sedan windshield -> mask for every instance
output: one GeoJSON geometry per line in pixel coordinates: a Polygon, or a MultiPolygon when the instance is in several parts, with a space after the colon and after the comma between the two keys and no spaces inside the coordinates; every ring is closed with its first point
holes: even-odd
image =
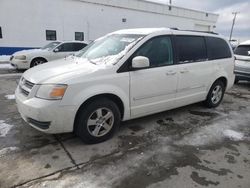
{"type": "Polygon", "coordinates": [[[87,59],[91,62],[95,64],[114,64],[118,62],[137,42],[143,38],[143,35],[121,34],[112,34],[114,35],[109,35],[102,38],[98,39],[89,45],[77,54],[76,56],[87,59]]]}
{"type": "Polygon", "coordinates": [[[241,45],[237,47],[234,52],[236,55],[249,56],[250,56],[250,45],[241,45]]]}
{"type": "Polygon", "coordinates": [[[48,44],[41,48],[41,49],[46,50],[44,49],[51,50],[52,49],[61,43],[62,42],[52,42],[48,44]]]}

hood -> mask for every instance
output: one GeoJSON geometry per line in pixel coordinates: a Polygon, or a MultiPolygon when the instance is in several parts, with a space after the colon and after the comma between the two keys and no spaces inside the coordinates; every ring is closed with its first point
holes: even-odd
{"type": "Polygon", "coordinates": [[[25,55],[39,52],[44,51],[45,50],[39,49],[30,49],[28,50],[23,50],[16,52],[13,54],[14,56],[19,55],[25,55]]]}
{"type": "Polygon", "coordinates": [[[43,84],[47,83],[56,84],[67,84],[68,81],[77,77],[78,76],[89,76],[89,75],[102,70],[106,69],[108,67],[105,65],[98,65],[91,63],[86,59],[72,57],[62,59],[46,63],[30,69],[26,71],[23,75],[23,77],[33,83],[38,84],[43,84]]]}

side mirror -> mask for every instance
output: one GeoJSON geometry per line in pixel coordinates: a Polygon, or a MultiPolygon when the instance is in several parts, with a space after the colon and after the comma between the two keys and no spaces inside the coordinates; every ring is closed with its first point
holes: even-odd
{"type": "Polygon", "coordinates": [[[138,56],[134,58],[133,57],[132,63],[132,67],[133,69],[137,69],[146,68],[150,66],[150,63],[148,58],[143,56],[138,56]]]}
{"type": "Polygon", "coordinates": [[[54,53],[59,52],[59,49],[57,48],[52,51],[56,52],[54,53]]]}

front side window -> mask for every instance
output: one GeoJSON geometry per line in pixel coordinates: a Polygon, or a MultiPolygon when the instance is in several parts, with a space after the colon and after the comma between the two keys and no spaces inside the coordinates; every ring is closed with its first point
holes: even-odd
{"type": "Polygon", "coordinates": [[[161,66],[165,65],[169,65],[173,64],[173,56],[172,45],[170,37],[166,36],[164,36],[160,37],[154,38],[148,41],[143,45],[139,49],[135,54],[134,57],[139,56],[143,56],[148,58],[150,62],[150,66],[153,67],[161,66]]]}
{"type": "Polygon", "coordinates": [[[208,59],[211,60],[227,58],[231,58],[232,56],[231,51],[229,46],[226,42],[226,41],[220,38],[212,37],[206,37],[206,41],[208,54],[208,59]]]}
{"type": "Polygon", "coordinates": [[[77,54],[76,56],[88,59],[91,63],[98,64],[114,64],[118,62],[136,43],[142,39],[144,35],[124,34],[111,34],[113,35],[108,35],[99,39],[98,39],[89,45],[77,54]]]}
{"type": "Polygon", "coordinates": [[[235,49],[234,53],[237,55],[248,56],[250,56],[250,45],[240,45],[235,49]]]}
{"type": "Polygon", "coordinates": [[[75,32],[75,40],[78,41],[84,41],[84,33],[82,32],[75,32]]]}
{"type": "Polygon", "coordinates": [[[57,40],[56,33],[56,31],[54,30],[46,30],[46,40],[57,40]]]}
{"type": "Polygon", "coordinates": [[[179,56],[179,63],[186,63],[203,61],[207,59],[207,55],[205,41],[203,37],[197,36],[176,36],[176,47],[178,51],[179,56]]]}

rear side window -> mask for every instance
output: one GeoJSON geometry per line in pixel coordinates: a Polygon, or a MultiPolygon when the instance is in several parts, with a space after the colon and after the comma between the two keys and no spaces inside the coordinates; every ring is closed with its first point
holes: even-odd
{"type": "Polygon", "coordinates": [[[86,44],[82,43],[74,43],[73,51],[78,51],[84,48],[85,46],[86,48],[86,44]]]}
{"type": "Polygon", "coordinates": [[[73,43],[66,43],[62,44],[56,48],[60,51],[58,52],[70,52],[74,51],[73,48],[73,43]]]}
{"type": "Polygon", "coordinates": [[[207,48],[208,54],[208,59],[211,60],[227,58],[231,58],[232,56],[229,45],[228,45],[226,41],[220,38],[212,37],[206,37],[207,48]]]}
{"type": "Polygon", "coordinates": [[[250,56],[250,45],[241,45],[237,47],[234,52],[236,55],[249,56],[250,56]]]}
{"type": "Polygon", "coordinates": [[[179,63],[187,63],[203,61],[207,59],[207,55],[205,41],[204,37],[194,36],[176,36],[176,46],[179,56],[179,63]]]}

